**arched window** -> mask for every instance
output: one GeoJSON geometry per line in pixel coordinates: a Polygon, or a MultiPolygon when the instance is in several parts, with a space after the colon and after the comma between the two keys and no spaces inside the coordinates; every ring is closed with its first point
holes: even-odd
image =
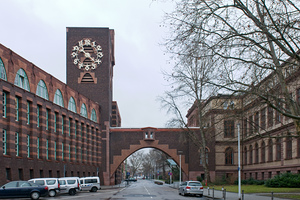
{"type": "Polygon", "coordinates": [[[20,69],[19,69],[16,75],[14,83],[16,85],[19,87],[20,87],[28,91],[30,91],[30,89],[28,79],[26,74],[24,70],[22,68],[20,69]]]}
{"type": "Polygon", "coordinates": [[[248,151],[247,153],[247,147],[245,147],[244,150],[244,164],[247,165],[247,161],[248,157],[247,155],[248,151]]]}
{"type": "Polygon", "coordinates": [[[5,68],[2,60],[0,57],[0,78],[4,80],[8,80],[7,79],[5,68]]]}
{"type": "Polygon", "coordinates": [[[80,114],[82,116],[87,118],[87,112],[86,105],[83,103],[81,107],[80,114]]]}
{"type": "Polygon", "coordinates": [[[259,161],[259,148],[257,142],[255,145],[255,163],[258,163],[259,161]]]}
{"type": "Polygon", "coordinates": [[[71,112],[77,113],[76,110],[76,105],[75,101],[73,97],[70,97],[70,99],[68,105],[68,110],[73,111],[71,112]]]}
{"type": "Polygon", "coordinates": [[[91,116],[91,120],[95,122],[97,122],[97,117],[95,109],[92,109],[91,116]]]}
{"type": "Polygon", "coordinates": [[[265,153],[265,148],[266,150],[265,146],[265,142],[263,141],[262,140],[261,149],[261,162],[263,163],[266,161],[265,156],[266,158],[265,153]]]}
{"type": "Polygon", "coordinates": [[[45,99],[49,100],[48,95],[47,87],[46,86],[44,81],[42,80],[40,80],[37,86],[37,88],[36,95],[37,95],[45,99]]]}
{"type": "Polygon", "coordinates": [[[249,164],[253,164],[253,149],[252,145],[250,145],[249,150],[249,164]]]}
{"type": "Polygon", "coordinates": [[[64,107],[63,97],[61,92],[58,88],[55,93],[54,100],[53,102],[58,105],[62,107],[64,107]]]}
{"type": "Polygon", "coordinates": [[[273,161],[273,144],[272,139],[269,139],[268,148],[268,161],[273,161]]]}
{"type": "Polygon", "coordinates": [[[228,147],[225,151],[225,164],[228,165],[232,165],[233,163],[233,149],[230,147],[228,147]]]}
{"type": "MultiPolygon", "coordinates": [[[[206,164],[208,164],[208,148],[205,148],[205,156],[206,164]]],[[[200,150],[200,165],[204,164],[203,163],[202,158],[202,150],[200,150]]]]}

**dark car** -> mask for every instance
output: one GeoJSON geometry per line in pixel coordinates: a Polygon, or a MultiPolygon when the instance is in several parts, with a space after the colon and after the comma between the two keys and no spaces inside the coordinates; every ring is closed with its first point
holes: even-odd
{"type": "Polygon", "coordinates": [[[34,183],[31,183],[27,181],[13,181],[3,185],[0,189],[0,198],[30,198],[34,200],[40,199],[39,198],[39,197],[43,197],[48,195],[48,187],[46,186],[40,186],[34,183]]]}
{"type": "Polygon", "coordinates": [[[136,182],[138,180],[135,178],[127,178],[129,179],[125,179],[125,181],[130,182],[136,182]]]}

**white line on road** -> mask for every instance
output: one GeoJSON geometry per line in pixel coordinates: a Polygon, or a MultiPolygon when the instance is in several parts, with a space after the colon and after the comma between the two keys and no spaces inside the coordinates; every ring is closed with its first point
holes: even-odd
{"type": "Polygon", "coordinates": [[[148,194],[151,198],[152,200],[152,196],[150,196],[150,192],[148,190],[145,186],[144,184],[143,186],[147,192],[148,194]]]}

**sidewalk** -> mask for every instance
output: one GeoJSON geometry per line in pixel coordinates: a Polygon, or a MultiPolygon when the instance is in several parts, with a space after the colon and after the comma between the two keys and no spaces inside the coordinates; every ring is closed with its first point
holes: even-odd
{"type": "MultiPolygon", "coordinates": [[[[267,193],[269,194],[246,194],[245,193],[243,197],[241,193],[241,200],[272,200],[271,193],[267,193]],[[270,195],[270,196],[263,196],[265,195],[270,195]]],[[[209,199],[213,199],[213,197],[217,200],[224,199],[223,195],[223,191],[218,190],[214,190],[214,192],[211,188],[209,191],[209,195],[208,193],[208,189],[204,189],[204,196],[211,198],[209,199]]],[[[225,200],[239,200],[238,193],[228,192],[226,192],[225,200]]],[[[275,198],[274,196],[273,200],[284,200],[281,198],[275,198]]]]}
{"type": "Polygon", "coordinates": [[[128,186],[126,182],[124,180],[121,184],[115,185],[111,185],[105,186],[107,185],[101,185],[101,190],[110,189],[114,189],[123,188],[127,186],[128,186]]]}

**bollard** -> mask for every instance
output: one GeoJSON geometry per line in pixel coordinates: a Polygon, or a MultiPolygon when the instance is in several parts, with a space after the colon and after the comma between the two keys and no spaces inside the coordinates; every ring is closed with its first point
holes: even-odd
{"type": "Polygon", "coordinates": [[[213,189],[213,200],[214,200],[214,187],[213,189]]]}
{"type": "Polygon", "coordinates": [[[271,192],[271,200],[273,200],[273,192],[271,192]]]}
{"type": "Polygon", "coordinates": [[[210,191],[209,187],[207,187],[208,191],[208,197],[210,195],[210,191]]]}
{"type": "Polygon", "coordinates": [[[226,200],[226,189],[224,189],[223,192],[223,199],[226,200]]]}
{"type": "Polygon", "coordinates": [[[244,190],[242,190],[242,200],[244,200],[244,190]]]}

